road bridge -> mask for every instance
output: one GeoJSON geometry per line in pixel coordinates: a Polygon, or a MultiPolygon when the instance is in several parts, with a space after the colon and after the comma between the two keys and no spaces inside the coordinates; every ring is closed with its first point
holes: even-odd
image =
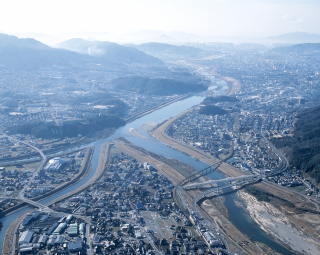
{"type": "Polygon", "coordinates": [[[23,198],[19,197],[11,197],[1,196],[0,199],[9,199],[18,200],[22,202],[30,205],[39,209],[39,211],[50,213],[55,211],[53,210],[47,206],[39,202],[29,199],[28,199],[24,197],[23,198]]]}
{"type": "Polygon", "coordinates": [[[205,190],[194,200],[195,204],[204,199],[222,195],[228,193],[233,192],[247,185],[253,184],[261,181],[265,177],[259,174],[255,175],[246,175],[234,177],[228,177],[223,179],[215,180],[211,180],[195,183],[191,183],[203,176],[207,175],[212,172],[216,170],[221,165],[222,161],[218,162],[201,170],[195,173],[184,179],[177,187],[186,191],[191,190],[205,190]]]}
{"type": "Polygon", "coordinates": [[[254,183],[259,181],[263,178],[259,175],[243,175],[245,176],[232,177],[228,177],[223,179],[215,180],[211,180],[198,183],[193,183],[185,185],[184,188],[185,190],[204,189],[216,188],[220,186],[230,185],[236,185],[244,183],[251,184],[249,183],[254,183]]]}
{"type": "Polygon", "coordinates": [[[218,196],[219,196],[236,191],[244,187],[245,186],[256,183],[262,180],[261,176],[257,175],[253,176],[250,177],[252,178],[239,178],[233,182],[226,182],[224,183],[220,182],[220,184],[215,187],[211,188],[210,189],[203,192],[197,197],[195,198],[195,202],[198,203],[206,199],[212,198],[218,196]]]}
{"type": "Polygon", "coordinates": [[[200,177],[208,175],[210,173],[215,171],[221,165],[222,161],[220,161],[203,169],[192,174],[184,179],[179,185],[179,186],[183,186],[200,178],[200,177]]]}
{"type": "Polygon", "coordinates": [[[48,212],[48,213],[53,212],[55,212],[52,209],[47,206],[33,200],[25,198],[21,198],[20,200],[39,209],[39,211],[48,212]]]}

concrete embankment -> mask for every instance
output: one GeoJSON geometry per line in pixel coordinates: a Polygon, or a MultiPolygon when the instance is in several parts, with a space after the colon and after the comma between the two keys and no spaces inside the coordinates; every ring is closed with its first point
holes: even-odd
{"type": "Polygon", "coordinates": [[[100,146],[102,146],[101,152],[100,150],[99,162],[96,170],[94,176],[87,182],[83,185],[79,187],[79,188],[68,193],[63,196],[62,196],[51,202],[50,203],[49,205],[59,202],[82,191],[88,188],[89,187],[102,177],[103,174],[109,159],[111,147],[114,145],[110,143],[107,143],[100,146]]]}
{"type": "Polygon", "coordinates": [[[173,103],[187,98],[191,96],[189,95],[182,95],[184,96],[180,96],[174,99],[152,108],[145,111],[139,113],[126,119],[127,124],[128,123],[131,122],[148,114],[152,112],[162,108],[173,103]]]}
{"type": "MultiPolygon", "coordinates": [[[[151,131],[151,135],[163,143],[194,158],[203,162],[209,165],[215,164],[221,161],[219,159],[215,158],[211,155],[186,144],[184,144],[170,137],[165,133],[168,128],[174,121],[183,116],[187,112],[184,113],[170,119],[162,124],[151,131]]],[[[234,167],[228,164],[223,163],[219,166],[218,170],[227,175],[233,177],[244,175],[245,173],[234,167]]]]}

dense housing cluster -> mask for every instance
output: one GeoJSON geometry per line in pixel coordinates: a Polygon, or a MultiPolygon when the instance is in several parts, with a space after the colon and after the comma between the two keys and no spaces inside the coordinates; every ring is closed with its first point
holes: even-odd
{"type": "Polygon", "coordinates": [[[64,216],[60,216],[56,214],[51,214],[35,211],[25,217],[20,225],[19,229],[18,250],[19,254],[37,254],[41,255],[48,254],[85,254],[86,249],[87,235],[86,224],[83,220],[75,218],[71,215],[64,216]]]}
{"type": "MultiPolygon", "coordinates": [[[[206,61],[207,68],[198,67],[198,71],[208,76],[210,68],[226,76],[234,77],[241,82],[241,90],[236,95],[237,100],[230,102],[215,100],[212,105],[218,106],[228,113],[220,114],[212,112],[212,114],[202,114],[201,108],[196,108],[175,121],[167,131],[168,134],[178,140],[226,160],[231,164],[246,172],[261,173],[276,173],[286,171],[281,177],[269,179],[285,186],[304,186],[305,193],[318,196],[317,188],[308,181],[299,169],[288,168],[288,163],[282,152],[276,149],[271,142],[279,138],[289,138],[293,135],[297,114],[303,109],[317,105],[319,92],[318,93],[319,77],[317,57],[312,55],[299,55],[288,52],[285,57],[281,52],[272,51],[241,55],[245,52],[226,53],[222,59],[206,61]]],[[[204,104],[209,101],[205,99],[204,104]]]]}
{"type": "Polygon", "coordinates": [[[87,190],[56,205],[55,209],[64,212],[91,218],[90,232],[92,243],[93,254],[157,254],[161,252],[165,254],[189,254],[193,253],[202,254],[208,253],[211,249],[221,247],[221,243],[212,242],[209,246],[194,229],[189,219],[182,213],[173,200],[172,193],[173,185],[153,167],[147,163],[141,163],[130,157],[121,153],[114,153],[112,159],[105,172],[104,176],[87,190]]]}

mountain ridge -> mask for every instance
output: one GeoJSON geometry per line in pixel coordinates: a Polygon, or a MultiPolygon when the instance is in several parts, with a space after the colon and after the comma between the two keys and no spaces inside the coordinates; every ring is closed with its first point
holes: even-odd
{"type": "Polygon", "coordinates": [[[269,37],[266,39],[279,42],[290,43],[311,43],[320,42],[320,34],[316,34],[304,32],[294,32],[290,33],[287,33],[269,37]]]}
{"type": "Polygon", "coordinates": [[[60,48],[95,57],[111,62],[115,63],[120,62],[128,64],[136,63],[137,64],[146,64],[150,65],[161,66],[165,64],[159,59],[145,53],[135,48],[121,45],[116,43],[104,41],[94,41],[86,40],[78,38],[73,38],[56,45],[60,48]]]}

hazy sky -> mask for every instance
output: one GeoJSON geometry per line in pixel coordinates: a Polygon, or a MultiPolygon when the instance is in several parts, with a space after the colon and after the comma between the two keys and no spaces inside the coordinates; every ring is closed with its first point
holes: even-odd
{"type": "Polygon", "coordinates": [[[14,34],[38,33],[58,35],[76,34],[86,36],[92,34],[104,33],[112,35],[117,34],[128,34],[143,30],[154,30],[167,32],[178,31],[200,35],[215,36],[266,36],[290,32],[301,31],[315,33],[320,33],[320,0],[0,0],[0,32],[14,34]]]}

